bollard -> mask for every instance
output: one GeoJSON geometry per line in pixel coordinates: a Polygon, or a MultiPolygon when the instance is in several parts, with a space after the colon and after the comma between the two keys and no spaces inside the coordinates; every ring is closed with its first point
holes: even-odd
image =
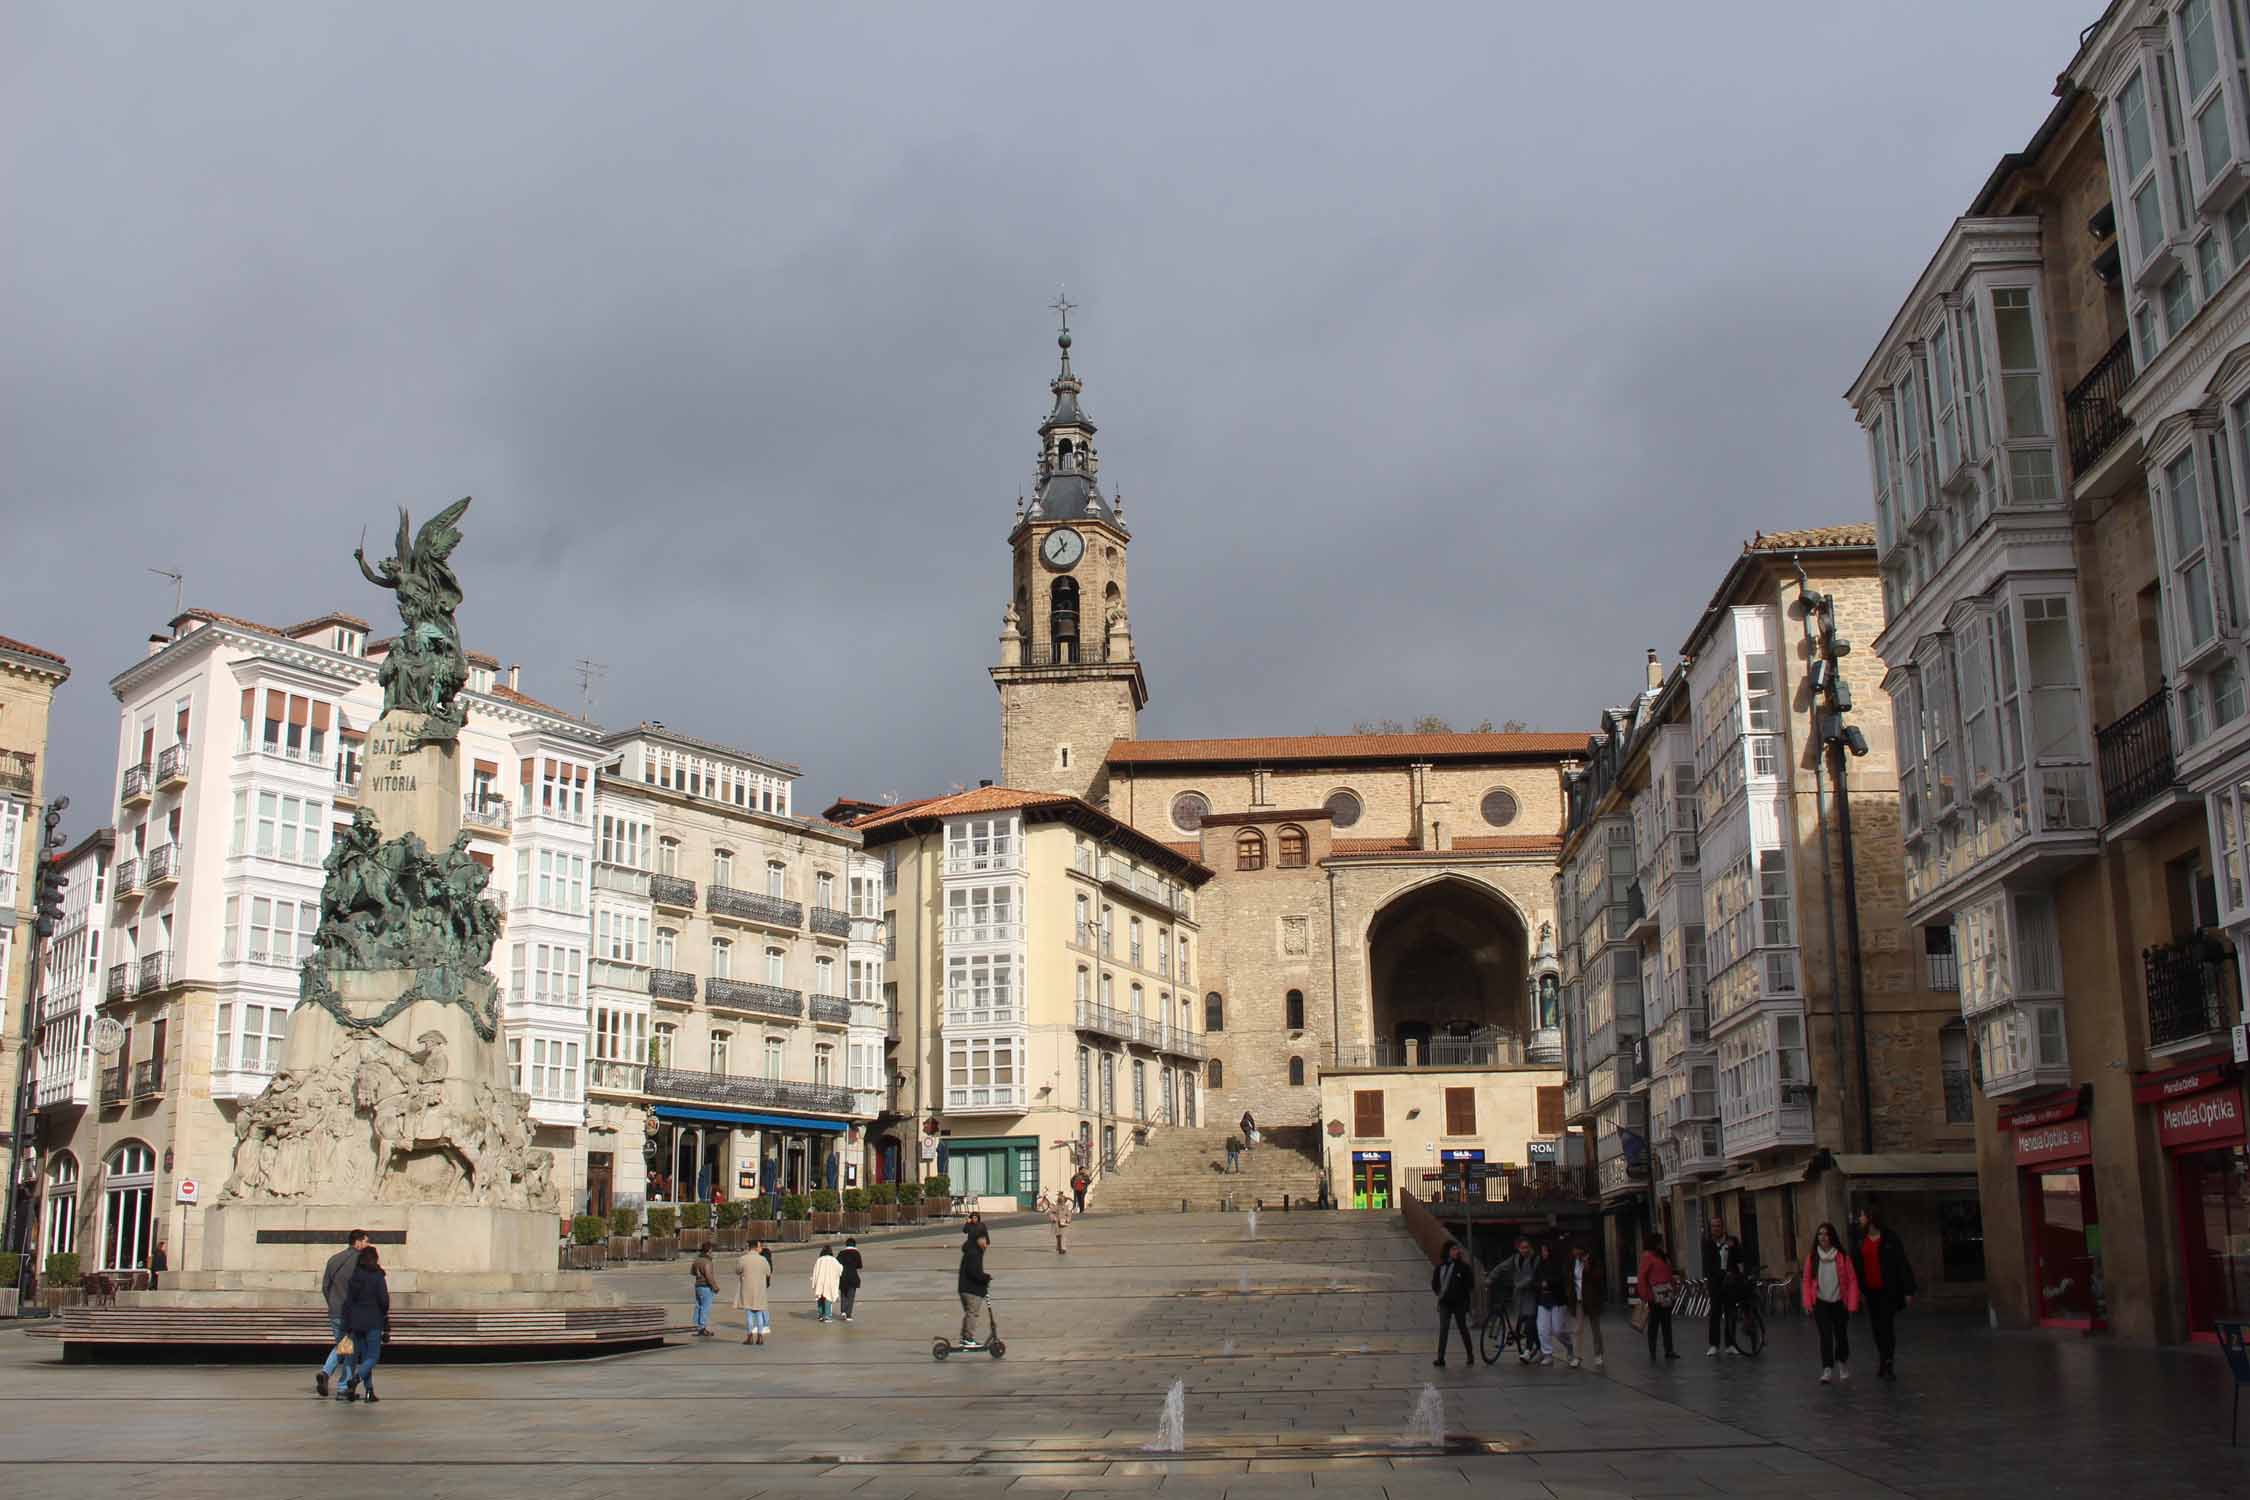
{"type": "Polygon", "coordinates": [[[1290,1194],[1284,1193],[1282,1208],[1285,1213],[1290,1211],[1291,1207],[1291,1203],[1290,1194]]]}

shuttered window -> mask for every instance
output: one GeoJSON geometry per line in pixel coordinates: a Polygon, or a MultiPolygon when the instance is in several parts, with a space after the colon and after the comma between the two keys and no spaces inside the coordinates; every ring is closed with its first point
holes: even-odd
{"type": "Polygon", "coordinates": [[[1539,1087],[1536,1092],[1537,1133],[1542,1136],[1553,1136],[1561,1134],[1564,1129],[1564,1088],[1558,1087],[1539,1087]]]}
{"type": "Polygon", "coordinates": [[[1353,1094],[1355,1136],[1366,1138],[1382,1137],[1385,1133],[1384,1120],[1384,1093],[1379,1090],[1356,1090],[1353,1094]]]}
{"type": "Polygon", "coordinates": [[[1444,1089],[1445,1133],[1450,1136],[1467,1136],[1476,1134],[1475,1091],[1473,1087],[1461,1087],[1444,1089]]]}

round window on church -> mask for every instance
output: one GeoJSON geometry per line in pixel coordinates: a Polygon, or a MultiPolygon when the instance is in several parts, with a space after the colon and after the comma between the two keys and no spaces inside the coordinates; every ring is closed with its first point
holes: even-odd
{"type": "Polygon", "coordinates": [[[1339,830],[1351,828],[1360,820],[1362,809],[1361,802],[1355,794],[1347,790],[1338,790],[1330,795],[1324,805],[1329,814],[1333,830],[1339,830]]]}
{"type": "Polygon", "coordinates": [[[1177,795],[1171,804],[1171,815],[1175,824],[1180,830],[1192,833],[1197,831],[1210,810],[1208,799],[1199,792],[1189,791],[1177,795]]]}
{"type": "Polygon", "coordinates": [[[1502,788],[1494,788],[1485,794],[1481,803],[1482,816],[1488,825],[1496,828],[1509,826],[1519,814],[1519,804],[1510,792],[1502,788]]]}

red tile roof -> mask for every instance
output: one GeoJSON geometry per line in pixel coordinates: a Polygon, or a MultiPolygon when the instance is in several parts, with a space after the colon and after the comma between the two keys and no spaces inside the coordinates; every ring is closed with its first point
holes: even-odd
{"type": "Polygon", "coordinates": [[[496,682],[487,695],[505,702],[510,702],[541,711],[566,719],[575,717],[563,710],[529,696],[500,682],[496,682]]]}
{"type": "Polygon", "coordinates": [[[1286,761],[1319,762],[1345,759],[1409,760],[1437,758],[1558,757],[1583,754],[1587,737],[1584,733],[1485,733],[1326,735],[1226,739],[1116,740],[1107,757],[1112,766],[1225,761],[1274,763],[1286,761]]]}
{"type": "Polygon", "coordinates": [[[1759,532],[1745,546],[1744,551],[1783,552],[1809,548],[1836,547],[1872,547],[1877,544],[1873,522],[1856,522],[1839,525],[1806,528],[1769,533],[1759,532]]]}
{"type": "Polygon", "coordinates": [[[4,636],[0,636],[0,648],[66,665],[65,659],[60,655],[42,648],[4,636]]]}
{"type": "Polygon", "coordinates": [[[1071,803],[1079,800],[1066,794],[1028,791],[997,786],[897,803],[858,820],[852,826],[862,829],[881,827],[908,817],[945,817],[975,813],[1017,810],[1029,807],[1071,803]]]}
{"type": "Polygon", "coordinates": [[[313,628],[329,625],[339,625],[364,631],[370,628],[368,621],[341,611],[331,611],[288,627],[283,633],[293,637],[313,628]]]}

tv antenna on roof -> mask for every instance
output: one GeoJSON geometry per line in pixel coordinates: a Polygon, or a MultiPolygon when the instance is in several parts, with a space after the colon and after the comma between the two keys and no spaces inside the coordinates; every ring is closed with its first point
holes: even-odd
{"type": "Polygon", "coordinates": [[[157,567],[150,567],[145,570],[166,578],[173,582],[175,593],[175,605],[173,619],[177,619],[182,611],[182,587],[184,575],[179,572],[157,567]]]}
{"type": "Polygon", "coordinates": [[[607,664],[580,657],[575,663],[581,699],[581,720],[588,723],[594,722],[594,707],[599,698],[599,689],[608,669],[607,664]]]}

